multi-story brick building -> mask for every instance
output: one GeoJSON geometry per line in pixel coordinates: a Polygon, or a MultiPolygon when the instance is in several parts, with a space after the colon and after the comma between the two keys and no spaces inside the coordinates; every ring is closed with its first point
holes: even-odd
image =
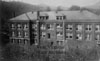
{"type": "Polygon", "coordinates": [[[99,43],[100,39],[100,20],[99,16],[88,11],[84,10],[85,11],[61,11],[55,12],[57,11],[40,12],[31,12],[23,14],[14,18],[10,19],[10,42],[13,43],[23,44],[27,44],[31,45],[29,44],[42,45],[63,45],[67,43],[69,41],[93,41],[99,43]]]}

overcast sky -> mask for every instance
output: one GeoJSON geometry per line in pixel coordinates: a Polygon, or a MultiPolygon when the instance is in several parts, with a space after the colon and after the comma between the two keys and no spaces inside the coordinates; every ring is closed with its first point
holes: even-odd
{"type": "MultiPolygon", "coordinates": [[[[30,4],[44,4],[44,5],[49,5],[49,6],[64,6],[64,7],[68,7],[73,5],[79,5],[79,6],[89,6],[90,5],[96,4],[97,2],[99,2],[100,0],[15,0],[15,1],[22,1],[26,3],[30,3],[30,4]]],[[[11,2],[12,0],[10,0],[11,2]]],[[[13,1],[14,1],[14,0],[13,1]]]]}

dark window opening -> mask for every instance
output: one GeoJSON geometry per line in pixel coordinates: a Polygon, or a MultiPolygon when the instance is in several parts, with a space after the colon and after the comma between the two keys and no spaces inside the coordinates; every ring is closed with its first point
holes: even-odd
{"type": "Polygon", "coordinates": [[[51,42],[51,47],[53,44],[53,42],[51,42]]]}
{"type": "Polygon", "coordinates": [[[49,17],[50,16],[46,16],[46,21],[49,17]]]}
{"type": "Polygon", "coordinates": [[[76,39],[79,39],[79,37],[76,37],[76,39]]]}
{"type": "Polygon", "coordinates": [[[98,28],[95,29],[98,30],[98,28]]]}
{"type": "Polygon", "coordinates": [[[50,33],[47,34],[49,40],[51,37],[50,33]]]}
{"type": "Polygon", "coordinates": [[[88,30],[88,28],[85,29],[88,30]]]}
{"type": "Polygon", "coordinates": [[[72,38],[72,36],[69,37],[72,38]]]}
{"type": "Polygon", "coordinates": [[[66,19],[66,16],[63,16],[63,19],[66,19]]]}

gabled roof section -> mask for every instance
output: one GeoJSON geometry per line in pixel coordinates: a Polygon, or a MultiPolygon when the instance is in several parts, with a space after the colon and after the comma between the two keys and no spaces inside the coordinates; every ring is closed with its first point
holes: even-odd
{"type": "MultiPolygon", "coordinates": [[[[47,20],[57,20],[56,17],[57,16],[66,16],[67,19],[65,20],[94,20],[92,19],[100,20],[100,16],[97,15],[93,13],[86,10],[82,10],[84,11],[47,11],[39,12],[39,16],[49,16],[49,19],[47,20]]],[[[37,16],[38,16],[37,12],[30,12],[26,13],[11,19],[9,20],[37,20],[37,16]]]]}
{"type": "Polygon", "coordinates": [[[76,20],[74,19],[79,20],[83,19],[81,20],[87,20],[88,19],[89,20],[94,19],[98,19],[96,20],[100,19],[100,17],[97,17],[99,16],[95,14],[86,10],[82,11],[61,11],[58,13],[64,13],[62,14],[66,15],[67,19],[70,20],[76,20]]]}
{"type": "Polygon", "coordinates": [[[30,12],[23,14],[16,17],[9,19],[12,20],[33,20],[37,19],[37,12],[30,12]]]}

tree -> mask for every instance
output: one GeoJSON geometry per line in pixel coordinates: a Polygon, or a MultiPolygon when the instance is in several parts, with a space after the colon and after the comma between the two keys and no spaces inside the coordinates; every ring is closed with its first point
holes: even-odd
{"type": "Polygon", "coordinates": [[[68,9],[73,11],[74,10],[78,10],[82,9],[78,6],[74,5],[73,6],[68,9]]]}
{"type": "Polygon", "coordinates": [[[49,7],[47,7],[46,11],[51,11],[51,8],[49,7]]]}
{"type": "Polygon", "coordinates": [[[63,10],[61,6],[58,6],[57,9],[57,11],[62,11],[63,10]]]}

